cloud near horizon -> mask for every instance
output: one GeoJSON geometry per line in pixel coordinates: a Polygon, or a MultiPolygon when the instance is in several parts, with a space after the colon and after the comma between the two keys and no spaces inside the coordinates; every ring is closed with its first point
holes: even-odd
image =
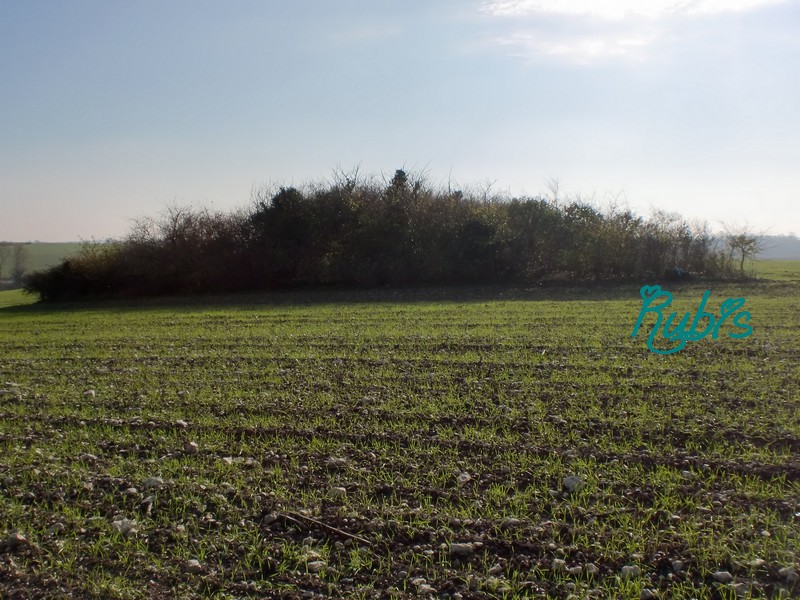
{"type": "Polygon", "coordinates": [[[494,19],[496,25],[505,30],[489,36],[489,44],[506,49],[511,56],[529,59],[555,59],[578,65],[588,65],[612,61],[645,62],[651,55],[651,49],[664,39],[673,38],[686,20],[742,12],[781,3],[787,0],[654,0],[646,2],[639,0],[488,0],[481,5],[481,12],[494,19]]]}
{"type": "Polygon", "coordinates": [[[493,16],[517,16],[535,13],[549,13],[598,17],[606,19],[619,19],[634,15],[655,18],[667,16],[698,15],[732,12],[739,12],[780,3],[787,0],[649,0],[645,3],[641,0],[489,0],[483,3],[482,11],[493,16]]]}

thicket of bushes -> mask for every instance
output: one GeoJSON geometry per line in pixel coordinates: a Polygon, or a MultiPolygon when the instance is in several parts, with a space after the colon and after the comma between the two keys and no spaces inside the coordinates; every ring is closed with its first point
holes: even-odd
{"type": "Polygon", "coordinates": [[[160,218],[139,220],[124,240],[86,245],[78,255],[28,277],[24,286],[45,301],[98,296],[130,296],[273,289],[305,285],[353,285],[532,282],[550,279],[579,280],[625,280],[658,277],[677,265],[695,274],[721,275],[729,264],[718,250],[706,224],[689,224],[678,216],[660,212],[645,220],[626,209],[602,209],[580,200],[563,202],[539,197],[511,198],[433,188],[423,178],[398,170],[388,183],[360,179],[357,173],[337,176],[332,183],[301,188],[287,187],[255,193],[250,210],[226,213],[190,208],[170,208],[160,218]]]}

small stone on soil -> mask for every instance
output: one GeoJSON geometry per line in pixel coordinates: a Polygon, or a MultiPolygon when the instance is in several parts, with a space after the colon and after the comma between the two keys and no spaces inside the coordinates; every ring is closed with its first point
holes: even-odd
{"type": "Polygon", "coordinates": [[[461,558],[465,558],[471,556],[474,552],[475,548],[472,543],[452,543],[450,546],[450,554],[455,557],[461,558]]]}
{"type": "Polygon", "coordinates": [[[203,572],[204,568],[200,562],[196,559],[190,559],[185,562],[184,569],[187,573],[194,574],[199,574],[203,572]]]}
{"type": "Polygon", "coordinates": [[[309,572],[312,573],[318,573],[322,570],[327,566],[326,562],[321,560],[320,560],[310,562],[306,565],[309,572]]]}
{"type": "Polygon", "coordinates": [[[11,533],[6,539],[6,547],[10,550],[15,550],[22,547],[27,546],[29,542],[22,534],[18,533],[11,533]]]}
{"type": "Polygon", "coordinates": [[[164,485],[164,480],[160,477],[150,477],[145,479],[143,483],[143,488],[147,489],[155,487],[160,487],[164,485]]]}
{"type": "Polygon", "coordinates": [[[746,597],[750,590],[748,584],[741,582],[743,583],[732,584],[732,588],[737,596],[738,597],[746,597]]]}
{"type": "Polygon", "coordinates": [[[334,500],[339,500],[345,498],[347,493],[346,488],[342,487],[332,487],[329,491],[329,497],[334,500]]]}
{"type": "Polygon", "coordinates": [[[334,457],[332,456],[327,458],[325,462],[327,467],[333,469],[343,469],[347,466],[348,462],[346,458],[340,457],[334,457]]]}
{"type": "Polygon", "coordinates": [[[563,479],[562,485],[565,490],[570,493],[575,493],[579,491],[583,487],[584,483],[581,477],[574,475],[570,475],[563,479]]]}
{"type": "Polygon", "coordinates": [[[734,578],[730,572],[726,571],[717,571],[712,574],[712,578],[716,581],[720,583],[726,584],[731,582],[734,578]]]}
{"type": "Polygon", "coordinates": [[[630,579],[638,577],[641,575],[641,570],[638,566],[634,565],[627,565],[622,567],[621,571],[621,575],[623,579],[630,579]]]}
{"type": "Polygon", "coordinates": [[[782,568],[778,571],[779,575],[784,578],[789,585],[793,585],[797,583],[800,579],[800,575],[791,567],[786,566],[782,568]]]}
{"type": "Polygon", "coordinates": [[[566,565],[566,561],[562,559],[553,559],[552,564],[552,570],[558,572],[563,572],[567,569],[566,565]]]}
{"type": "Polygon", "coordinates": [[[501,524],[501,528],[506,529],[511,529],[519,527],[521,523],[520,519],[510,517],[503,520],[501,524]]]}
{"type": "Polygon", "coordinates": [[[117,532],[127,536],[137,532],[137,523],[135,520],[124,518],[116,520],[111,523],[113,529],[117,532]]]}

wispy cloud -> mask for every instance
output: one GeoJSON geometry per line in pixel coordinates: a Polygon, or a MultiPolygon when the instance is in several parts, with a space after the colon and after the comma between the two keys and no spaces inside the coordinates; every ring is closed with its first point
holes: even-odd
{"type": "Polygon", "coordinates": [[[502,0],[487,0],[481,6],[481,12],[491,18],[498,31],[490,36],[490,44],[504,48],[510,55],[529,59],[544,58],[558,59],[575,64],[591,64],[610,61],[642,62],[651,56],[653,48],[662,40],[673,37],[685,20],[746,11],[780,3],[787,0],[502,0]]]}
{"type": "Polygon", "coordinates": [[[483,5],[482,9],[485,13],[497,16],[505,16],[526,15],[534,13],[549,13],[598,17],[610,19],[619,19],[634,15],[652,18],[667,16],[737,12],[748,10],[785,1],[785,0],[614,0],[488,0],[483,5]]]}
{"type": "Polygon", "coordinates": [[[629,32],[621,36],[615,32],[584,34],[576,32],[572,34],[539,32],[534,33],[521,31],[494,38],[494,43],[508,49],[509,54],[520,57],[545,56],[554,57],[578,64],[588,64],[612,58],[640,61],[645,58],[644,51],[651,43],[656,34],[652,31],[629,32]]]}

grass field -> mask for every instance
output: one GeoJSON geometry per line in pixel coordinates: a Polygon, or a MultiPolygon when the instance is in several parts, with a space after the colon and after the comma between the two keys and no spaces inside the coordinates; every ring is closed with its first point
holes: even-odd
{"type": "Polygon", "coordinates": [[[37,298],[35,295],[26,294],[22,289],[16,289],[14,290],[0,291],[0,309],[11,307],[18,307],[31,304],[35,302],[37,298]]]}
{"type": "MultiPolygon", "coordinates": [[[[754,333],[746,339],[706,338],[671,356],[648,352],[644,333],[630,337],[641,303],[637,286],[588,289],[482,289],[320,293],[68,306],[10,306],[22,298],[0,293],[0,399],[0,598],[193,598],[407,598],[425,596],[460,598],[728,598],[797,596],[800,547],[800,283],[785,280],[727,288],[714,286],[707,310],[714,313],[726,297],[744,296],[754,333]]],[[[672,288],[678,309],[694,311],[706,286],[672,288]]]]}
{"type": "Polygon", "coordinates": [[[800,281],[800,260],[759,260],[750,263],[749,268],[757,277],[771,280],[792,281],[800,281]]]}

